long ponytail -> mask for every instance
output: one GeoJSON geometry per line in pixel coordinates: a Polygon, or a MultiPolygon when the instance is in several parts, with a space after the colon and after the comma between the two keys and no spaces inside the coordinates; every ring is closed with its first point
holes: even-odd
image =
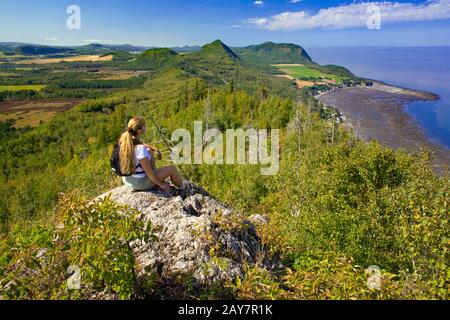
{"type": "Polygon", "coordinates": [[[135,173],[136,167],[134,153],[134,139],[137,135],[137,132],[145,126],[145,122],[143,118],[138,117],[134,117],[129,121],[128,126],[125,132],[121,135],[119,140],[120,148],[119,157],[121,172],[124,174],[130,175],[135,173]]]}

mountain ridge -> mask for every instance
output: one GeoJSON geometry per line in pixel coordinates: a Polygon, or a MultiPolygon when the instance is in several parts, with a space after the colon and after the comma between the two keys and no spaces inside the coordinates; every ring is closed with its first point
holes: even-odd
{"type": "MultiPolygon", "coordinates": [[[[55,46],[50,45],[15,42],[0,42],[0,51],[13,52],[20,54],[31,55],[42,55],[63,53],[82,54],[103,54],[116,51],[137,52],[143,53],[148,50],[159,48],[168,48],[177,53],[194,53],[222,48],[233,59],[251,60],[251,56],[258,56],[259,59],[267,60],[267,57],[262,57],[262,50],[266,53],[271,50],[290,50],[290,53],[285,52],[285,57],[290,59],[285,59],[280,62],[299,61],[312,61],[311,57],[301,46],[291,43],[283,43],[265,42],[261,44],[251,45],[244,47],[230,47],[219,39],[201,46],[165,47],[143,46],[135,46],[128,44],[109,44],[91,43],[79,46],[63,46],[59,45],[55,46]],[[296,53],[300,57],[294,57],[296,53]]],[[[279,56],[283,56],[282,53],[278,53],[279,56]]]]}
{"type": "MultiPolygon", "coordinates": [[[[291,43],[276,43],[269,41],[259,44],[242,47],[229,47],[222,40],[218,39],[202,46],[166,47],[149,47],[135,46],[127,44],[119,45],[113,45],[96,43],[92,43],[81,46],[52,46],[28,44],[15,42],[0,42],[0,51],[6,52],[6,55],[11,54],[20,54],[28,56],[39,55],[55,55],[66,54],[73,55],[77,54],[86,55],[95,54],[99,55],[116,54],[124,53],[131,59],[131,54],[138,54],[136,61],[141,65],[161,66],[171,64],[175,61],[179,61],[181,65],[208,59],[210,63],[215,63],[220,64],[222,60],[227,60],[231,65],[236,64],[246,64],[264,68],[272,64],[306,64],[315,68],[321,67],[311,59],[311,57],[305,49],[299,45],[291,43]],[[180,56],[189,57],[185,59],[180,56]],[[167,61],[162,61],[167,57],[167,61]]],[[[352,76],[348,70],[339,66],[324,66],[323,70],[327,71],[333,69],[343,75],[352,76]]]]}

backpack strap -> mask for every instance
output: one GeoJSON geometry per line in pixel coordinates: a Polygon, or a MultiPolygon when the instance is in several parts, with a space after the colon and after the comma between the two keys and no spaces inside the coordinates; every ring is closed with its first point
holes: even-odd
{"type": "MultiPolygon", "coordinates": [[[[143,145],[143,143],[141,141],[133,139],[133,145],[135,146],[139,145],[143,145]]],[[[145,173],[145,171],[140,163],[136,166],[136,169],[140,168],[144,171],[142,172],[138,172],[141,173],[145,173]]]]}

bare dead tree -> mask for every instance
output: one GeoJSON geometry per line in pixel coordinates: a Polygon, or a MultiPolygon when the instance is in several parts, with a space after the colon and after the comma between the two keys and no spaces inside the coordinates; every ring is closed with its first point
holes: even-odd
{"type": "Polygon", "coordinates": [[[296,130],[297,144],[298,153],[297,164],[297,175],[300,168],[301,152],[301,144],[302,126],[300,108],[301,104],[300,91],[298,88],[297,92],[296,107],[296,114],[294,124],[296,130]]]}
{"type": "Polygon", "coordinates": [[[358,118],[357,125],[357,136],[356,134],[357,139],[359,139],[361,126],[361,122],[360,124],[361,120],[359,119],[358,118]]]}
{"type": "MultiPolygon", "coordinates": [[[[165,129],[160,127],[156,122],[154,118],[149,110],[152,108],[148,108],[147,111],[147,115],[153,125],[153,126],[154,134],[155,138],[158,135],[160,138],[160,140],[155,139],[154,143],[163,143],[167,149],[166,154],[167,152],[170,154],[172,153],[173,149],[174,146],[172,141],[171,140],[167,138],[167,133],[165,129]]],[[[146,104],[144,102],[142,107],[146,108],[146,104]]]]}
{"type": "Polygon", "coordinates": [[[334,98],[332,106],[333,109],[331,122],[332,126],[332,142],[334,145],[335,137],[335,128],[336,112],[336,101],[334,98]]]}

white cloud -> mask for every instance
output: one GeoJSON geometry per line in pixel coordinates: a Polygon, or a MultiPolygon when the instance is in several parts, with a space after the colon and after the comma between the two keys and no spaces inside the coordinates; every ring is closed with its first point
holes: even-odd
{"type": "Polygon", "coordinates": [[[302,1],[300,0],[291,0],[287,2],[294,4],[299,3],[302,1]]]}
{"type": "Polygon", "coordinates": [[[83,42],[92,43],[110,43],[114,41],[112,40],[105,40],[91,39],[87,39],[82,41],[85,41],[83,42]]]}
{"type": "Polygon", "coordinates": [[[261,0],[257,0],[253,2],[255,3],[253,4],[258,5],[263,5],[263,1],[261,0]]]}
{"type": "Polygon", "coordinates": [[[59,41],[59,38],[55,37],[49,37],[51,38],[46,38],[45,41],[59,41]]]}
{"type": "Polygon", "coordinates": [[[243,24],[247,26],[261,28],[269,30],[295,30],[319,28],[349,28],[363,26],[367,26],[367,20],[372,13],[368,13],[368,8],[374,5],[379,7],[381,11],[381,17],[382,23],[389,22],[400,22],[429,21],[450,19],[450,0],[428,0],[422,4],[402,3],[386,1],[382,2],[370,2],[356,3],[321,9],[316,14],[311,14],[305,11],[299,11],[295,12],[291,11],[285,12],[269,17],[260,17],[247,19],[243,24]]]}

